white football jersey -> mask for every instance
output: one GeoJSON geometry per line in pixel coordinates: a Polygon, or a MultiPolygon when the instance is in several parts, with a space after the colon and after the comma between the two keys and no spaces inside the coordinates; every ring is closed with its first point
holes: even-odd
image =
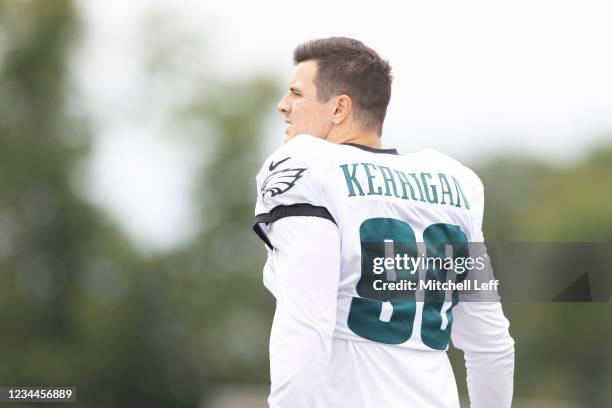
{"type": "MultiPolygon", "coordinates": [[[[282,146],[265,161],[257,177],[257,195],[255,231],[268,247],[268,260],[264,269],[264,285],[278,299],[295,295],[280,294],[288,285],[279,257],[292,255],[276,250],[283,245],[277,240],[300,233],[298,223],[274,237],[274,224],[280,220],[296,217],[331,225],[337,236],[339,255],[335,303],[328,303],[335,308],[330,362],[318,401],[306,406],[336,406],[343,401],[359,406],[402,407],[408,401],[424,406],[456,406],[457,400],[454,379],[444,352],[448,346],[454,323],[453,311],[457,303],[456,293],[428,288],[389,290],[389,284],[446,280],[447,270],[406,262],[410,258],[467,256],[465,248],[457,244],[482,241],[483,187],[475,173],[454,159],[433,150],[401,155],[394,149],[376,149],[354,144],[335,144],[307,135],[299,135],[282,146]],[[368,383],[385,382],[385,375],[402,378],[405,383],[419,384],[431,374],[439,387],[428,388],[420,385],[420,391],[408,398],[405,389],[394,387],[396,394],[389,390],[382,396],[379,388],[371,396],[362,389],[368,383]],[[426,361],[440,368],[440,372],[411,370],[407,360],[426,361]],[[339,379],[353,377],[355,369],[364,371],[348,383],[339,379]],[[447,393],[451,396],[425,395],[429,393],[447,393]],[[385,264],[391,258],[398,262],[385,264]],[[418,353],[431,352],[430,357],[418,353]],[[365,343],[355,349],[354,344],[365,343]],[[386,373],[379,370],[386,365],[386,373]]],[[[511,338],[497,335],[484,349],[509,350],[511,338]]],[[[477,351],[479,339],[467,339],[474,330],[465,324],[466,335],[454,342],[477,351]]],[[[304,305],[291,307],[290,302],[283,302],[288,321],[308,311],[304,305]]],[[[507,322],[497,304],[493,324],[503,335],[507,334],[507,322]]],[[[308,265],[316,265],[316,254],[300,261],[304,266],[302,273],[309,274],[308,265]]],[[[275,389],[273,372],[271,406],[282,406],[273,404],[275,389]]],[[[318,302],[315,295],[308,300],[314,309],[318,302]]],[[[325,241],[311,243],[325,248],[325,241]]]]}

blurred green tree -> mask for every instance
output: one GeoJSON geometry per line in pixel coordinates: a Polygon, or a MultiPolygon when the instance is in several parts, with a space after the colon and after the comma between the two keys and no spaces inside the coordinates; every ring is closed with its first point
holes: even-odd
{"type": "MultiPolygon", "coordinates": [[[[518,158],[502,157],[494,159],[477,170],[485,186],[485,208],[484,231],[487,242],[612,242],[612,147],[603,145],[594,149],[592,153],[582,161],[562,166],[554,166],[518,158]]],[[[516,342],[515,392],[516,398],[524,397],[545,400],[549,398],[576,402],[585,407],[609,407],[612,402],[612,393],[609,386],[612,381],[612,352],[609,347],[612,340],[612,306],[611,302],[583,303],[505,302],[504,309],[511,323],[511,332],[516,342]]],[[[465,393],[463,357],[454,350],[451,354],[458,379],[465,393]]],[[[584,263],[585,259],[573,260],[584,263]]]]}
{"type": "MultiPolygon", "coordinates": [[[[67,0],[0,2],[0,163],[0,272],[0,318],[3,323],[0,345],[5,352],[0,360],[0,384],[10,385],[77,385],[79,401],[89,407],[126,406],[195,406],[205,393],[207,381],[265,381],[267,360],[266,346],[271,300],[263,294],[258,264],[262,264],[262,252],[247,226],[251,223],[254,192],[252,180],[259,159],[260,133],[276,87],[270,78],[232,84],[209,81],[188,102],[182,120],[190,119],[215,130],[211,139],[194,141],[194,146],[203,148],[202,160],[209,158],[199,179],[203,226],[201,235],[186,248],[174,254],[142,258],[103,212],[83,202],[81,164],[89,152],[90,129],[77,105],[78,99],[68,66],[81,28],[73,4],[67,0]]],[[[164,87],[179,78],[178,72],[165,71],[164,87]]],[[[154,39],[148,38],[150,47],[160,46],[154,39]]]]}
{"type": "Polygon", "coordinates": [[[191,105],[186,108],[184,119],[214,125],[215,132],[205,141],[207,159],[198,180],[196,197],[201,213],[201,232],[192,243],[182,250],[170,256],[164,261],[187,283],[177,300],[171,309],[184,311],[187,306],[192,339],[193,349],[207,368],[213,382],[266,382],[268,374],[267,340],[273,313],[273,300],[263,287],[261,273],[265,252],[261,244],[251,230],[256,192],[254,178],[261,160],[261,130],[271,110],[271,103],[279,91],[273,79],[260,78],[248,82],[231,84],[207,83],[191,105]]]}
{"type": "Polygon", "coordinates": [[[0,2],[0,214],[0,319],[2,326],[0,337],[0,385],[69,385],[78,387],[78,400],[87,407],[194,406],[203,387],[185,386],[184,376],[195,383],[197,375],[181,367],[180,350],[184,348],[180,341],[175,347],[163,343],[160,309],[148,289],[150,285],[147,263],[138,257],[131,245],[102,213],[83,202],[76,190],[81,178],[79,163],[88,152],[90,133],[77,104],[69,69],[70,59],[80,27],[73,4],[67,0],[33,1],[4,1],[0,2]]]}
{"type": "Polygon", "coordinates": [[[155,296],[164,307],[165,327],[188,345],[186,352],[205,374],[209,383],[263,383],[268,381],[268,339],[273,313],[273,299],[262,286],[262,269],[266,251],[251,229],[256,191],[254,178],[261,163],[263,134],[273,110],[273,102],[280,92],[276,80],[270,76],[255,73],[247,80],[235,80],[231,77],[211,78],[206,61],[198,61],[193,55],[202,52],[197,39],[163,15],[157,15],[149,19],[145,27],[147,40],[146,61],[149,78],[147,82],[152,88],[167,89],[170,84],[188,84],[184,87],[177,85],[172,102],[166,107],[168,136],[190,143],[199,163],[193,198],[197,208],[194,220],[198,234],[180,250],[151,257],[150,264],[166,277],[155,296]],[[181,135],[177,137],[177,129],[182,129],[181,135]]]}

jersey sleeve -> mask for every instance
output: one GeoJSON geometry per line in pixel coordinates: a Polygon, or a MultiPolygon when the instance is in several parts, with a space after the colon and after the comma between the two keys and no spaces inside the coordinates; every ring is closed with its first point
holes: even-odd
{"type": "MultiPolygon", "coordinates": [[[[467,383],[471,407],[510,407],[512,402],[514,363],[514,341],[509,332],[509,323],[504,314],[498,293],[494,290],[462,294],[460,303],[453,309],[454,324],[451,334],[453,345],[463,351],[467,373],[467,383]]],[[[484,206],[484,187],[480,179],[473,171],[469,170],[471,179],[470,194],[472,198],[473,224],[470,240],[470,256],[474,258],[485,258],[485,269],[469,271],[469,279],[485,282],[494,278],[493,271],[486,248],[482,229],[484,206]]]]}
{"type": "Polygon", "coordinates": [[[257,176],[257,195],[254,224],[254,231],[271,250],[275,245],[270,239],[268,231],[270,224],[285,217],[298,216],[318,217],[328,220],[337,225],[332,209],[325,195],[323,186],[324,166],[318,159],[316,150],[318,142],[312,136],[300,135],[286,143],[265,160],[257,176]]]}
{"type": "Polygon", "coordinates": [[[513,340],[508,331],[509,323],[504,315],[501,302],[460,302],[454,309],[453,314],[454,322],[451,336],[454,346],[463,351],[467,373],[467,384],[471,407],[489,407],[510,408],[512,403],[514,364],[515,349],[513,340]]]}
{"type": "Polygon", "coordinates": [[[471,207],[470,209],[472,216],[472,228],[470,232],[470,242],[483,242],[484,240],[482,230],[484,210],[484,187],[482,182],[476,173],[467,167],[465,169],[466,173],[466,177],[469,181],[468,188],[468,195],[470,198],[470,203],[471,207]]]}
{"type": "MultiPolygon", "coordinates": [[[[495,279],[492,264],[484,241],[483,226],[484,202],[484,187],[482,182],[475,172],[470,169],[466,168],[467,173],[465,177],[469,180],[467,193],[470,198],[471,226],[469,237],[469,252],[471,258],[481,261],[483,266],[482,268],[473,268],[468,272],[467,279],[481,283],[488,282],[495,279]]],[[[497,289],[477,290],[470,290],[460,291],[459,295],[461,300],[467,302],[482,302],[487,301],[496,302],[500,300],[497,289]]]]}
{"type": "Polygon", "coordinates": [[[264,283],[277,300],[270,338],[270,371],[271,385],[268,403],[271,408],[311,408],[317,406],[316,401],[325,380],[331,354],[332,339],[336,321],[337,301],[340,267],[340,236],[324,190],[324,162],[317,156],[324,147],[311,136],[298,136],[284,145],[265,161],[257,177],[257,199],[254,230],[267,245],[268,259],[264,268],[264,283]]]}
{"type": "Polygon", "coordinates": [[[315,400],[320,394],[327,372],[332,350],[332,339],[336,321],[337,299],[340,265],[340,240],[336,226],[324,219],[298,216],[283,218],[270,225],[270,238],[276,245],[275,250],[268,250],[268,266],[273,277],[273,287],[269,287],[277,300],[270,338],[270,365],[271,387],[268,401],[270,408],[311,408],[317,406],[315,400]]]}

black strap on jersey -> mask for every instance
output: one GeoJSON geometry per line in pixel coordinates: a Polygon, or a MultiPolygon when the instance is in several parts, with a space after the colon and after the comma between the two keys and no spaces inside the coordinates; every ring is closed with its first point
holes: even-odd
{"type": "Polygon", "coordinates": [[[254,219],[254,223],[253,227],[254,231],[258,236],[270,249],[274,249],[272,244],[267,236],[261,227],[261,223],[269,224],[282,218],[294,216],[308,216],[324,218],[329,220],[336,225],[338,225],[330,213],[325,207],[319,206],[315,206],[305,203],[299,203],[301,204],[281,205],[275,207],[268,213],[257,214],[254,219]]]}

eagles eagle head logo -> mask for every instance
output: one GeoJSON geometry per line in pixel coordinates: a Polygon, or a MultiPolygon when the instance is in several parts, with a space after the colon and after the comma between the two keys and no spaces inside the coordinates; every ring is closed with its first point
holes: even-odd
{"type": "MultiPolygon", "coordinates": [[[[268,175],[262,184],[261,191],[261,196],[263,200],[268,192],[271,197],[273,197],[280,195],[292,188],[295,184],[303,175],[303,173],[308,169],[304,168],[286,168],[274,172],[268,175]]],[[[273,161],[270,165],[270,170],[274,169],[280,164],[290,158],[288,158],[274,164],[273,161]]]]}

